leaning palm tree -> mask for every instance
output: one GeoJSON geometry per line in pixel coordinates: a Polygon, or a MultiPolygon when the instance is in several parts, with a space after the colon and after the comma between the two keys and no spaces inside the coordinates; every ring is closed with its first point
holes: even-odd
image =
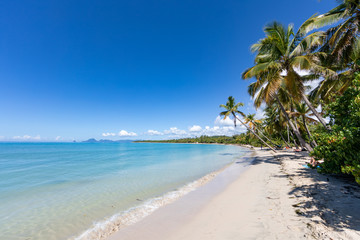
{"type": "Polygon", "coordinates": [[[270,134],[274,134],[274,133],[278,134],[286,145],[290,148],[290,144],[286,141],[282,134],[282,132],[286,127],[287,126],[283,116],[280,109],[279,108],[276,103],[274,103],[269,105],[264,109],[265,115],[265,120],[264,118],[265,124],[265,130],[270,134]]]}
{"type": "Polygon", "coordinates": [[[276,150],[269,145],[250,128],[240,119],[238,118],[236,114],[239,114],[243,116],[245,115],[244,113],[238,110],[239,107],[244,105],[244,104],[240,102],[236,104],[235,103],[235,99],[231,96],[229,96],[226,105],[221,104],[220,107],[225,108],[225,111],[221,112],[220,115],[220,116],[224,116],[224,120],[225,119],[231,115],[233,116],[234,125],[236,128],[236,120],[238,120],[241,124],[245,126],[247,130],[248,130],[252,133],[262,142],[267,146],[273,151],[276,152],[276,150]]]}
{"type": "Polygon", "coordinates": [[[301,118],[302,123],[306,131],[310,141],[312,141],[313,145],[317,147],[317,143],[314,141],[307,125],[307,121],[309,123],[316,123],[318,122],[314,119],[307,116],[309,114],[310,110],[304,103],[299,103],[301,104],[295,104],[295,108],[296,110],[295,112],[291,112],[290,115],[296,117],[301,118]]]}
{"type": "Polygon", "coordinates": [[[256,129],[257,131],[257,126],[259,126],[262,122],[262,121],[255,118],[255,114],[247,114],[249,115],[245,115],[244,120],[245,124],[248,124],[251,129],[255,131],[256,129]]]}
{"type": "Polygon", "coordinates": [[[248,124],[251,129],[256,132],[256,131],[258,132],[267,140],[274,146],[276,146],[276,144],[274,144],[260,129],[259,131],[259,126],[262,122],[262,121],[255,118],[255,114],[250,114],[246,115],[243,115],[245,124],[248,124]]]}
{"type": "Polygon", "coordinates": [[[309,151],[313,150],[311,146],[307,143],[305,141],[302,137],[300,132],[296,126],[292,121],[289,115],[287,110],[285,108],[284,104],[289,105],[289,103],[291,98],[283,83],[276,83],[280,85],[278,86],[275,85],[275,89],[272,89],[271,86],[272,82],[266,84],[266,82],[260,82],[264,79],[260,78],[258,81],[253,83],[249,85],[248,90],[249,94],[254,98],[255,107],[259,107],[264,101],[267,105],[271,105],[275,101],[278,106],[282,114],[285,118],[292,131],[296,136],[299,141],[300,145],[305,148],[309,151]]]}
{"type": "Polygon", "coordinates": [[[264,30],[266,37],[250,47],[252,51],[257,53],[254,66],[246,70],[242,75],[243,79],[247,79],[255,77],[257,81],[254,85],[254,90],[262,90],[266,95],[267,101],[275,97],[278,89],[282,85],[285,87],[294,100],[298,102],[302,100],[306,103],[325,128],[329,129],[321,115],[316,110],[307,97],[305,93],[306,88],[304,84],[305,79],[298,72],[299,69],[326,76],[336,76],[335,72],[321,65],[321,59],[327,55],[322,52],[313,52],[322,45],[325,38],[325,32],[315,32],[305,36],[309,20],[299,28],[298,32],[295,33],[292,25],[289,25],[287,28],[276,22],[267,25],[264,30]]]}

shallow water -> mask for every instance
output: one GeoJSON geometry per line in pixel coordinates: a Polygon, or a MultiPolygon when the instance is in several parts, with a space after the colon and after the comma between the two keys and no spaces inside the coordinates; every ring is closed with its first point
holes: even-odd
{"type": "Polygon", "coordinates": [[[64,239],[84,237],[90,238],[89,232],[95,237],[94,231],[108,230],[102,225],[121,220],[121,224],[130,223],[145,216],[158,207],[192,190],[197,186],[196,180],[233,162],[243,156],[246,150],[235,146],[191,144],[128,143],[0,143],[0,239],[64,239]]]}

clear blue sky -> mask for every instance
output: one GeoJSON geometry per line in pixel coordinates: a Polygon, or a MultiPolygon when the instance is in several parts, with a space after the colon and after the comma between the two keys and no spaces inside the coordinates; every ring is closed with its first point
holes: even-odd
{"type": "Polygon", "coordinates": [[[80,1],[18,0],[20,1],[2,1],[0,11],[0,140],[30,140],[53,141],[57,136],[59,140],[83,140],[91,137],[115,139],[128,138],[160,138],[184,135],[195,125],[193,133],[200,133],[207,126],[214,131],[215,120],[220,110],[218,104],[225,103],[228,96],[233,95],[236,100],[246,103],[243,112],[254,112],[247,90],[248,81],[241,80],[241,73],[253,63],[253,56],[249,50],[249,46],[265,36],[262,29],[266,23],[276,20],[285,24],[294,23],[296,28],[315,12],[323,13],[337,5],[335,0],[287,0],[259,1],[241,0],[207,1],[185,0],[178,1],[164,0],[100,1],[88,0],[80,1]],[[109,132],[110,137],[101,135],[109,132]]]}

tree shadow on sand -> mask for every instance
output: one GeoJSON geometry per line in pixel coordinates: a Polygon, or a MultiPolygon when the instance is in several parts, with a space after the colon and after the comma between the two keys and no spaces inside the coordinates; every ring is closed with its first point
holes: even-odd
{"type": "MultiPolygon", "coordinates": [[[[360,231],[360,186],[353,181],[350,177],[321,174],[314,169],[303,167],[297,170],[292,174],[287,176],[291,180],[295,177],[304,177],[314,181],[309,181],[310,184],[303,184],[300,186],[295,186],[288,194],[298,199],[299,203],[293,206],[297,208],[296,213],[305,217],[310,218],[316,223],[321,222],[330,227],[336,231],[341,232],[346,228],[360,231]]],[[[284,160],[288,158],[297,162],[300,157],[304,156],[304,153],[297,153],[291,156],[284,154],[277,156],[278,160],[284,160]]]]}

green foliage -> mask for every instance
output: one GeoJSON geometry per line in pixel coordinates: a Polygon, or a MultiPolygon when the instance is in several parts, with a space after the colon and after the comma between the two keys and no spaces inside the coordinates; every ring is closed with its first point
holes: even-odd
{"type": "Polygon", "coordinates": [[[176,139],[166,140],[156,140],[140,141],[143,142],[151,142],[172,143],[209,143],[230,144],[249,144],[249,142],[246,138],[246,134],[242,133],[242,134],[231,136],[208,136],[204,135],[199,137],[187,138],[176,139]]]}
{"type": "MultiPolygon", "coordinates": [[[[214,143],[223,144],[229,144],[250,145],[255,147],[259,147],[261,146],[266,147],[260,140],[248,132],[247,133],[243,133],[231,136],[208,136],[204,135],[199,137],[187,138],[176,139],[166,140],[150,140],[134,141],[137,142],[148,142],[169,143],[201,143],[210,144],[214,143]]],[[[280,139],[275,138],[271,138],[274,143],[275,144],[285,146],[284,142],[280,139]]]]}
{"type": "Polygon", "coordinates": [[[327,116],[330,117],[330,122],[332,126],[332,131],[330,132],[325,130],[316,132],[314,135],[318,145],[311,154],[313,156],[317,159],[324,159],[324,163],[321,165],[322,169],[321,171],[328,173],[344,173],[353,175],[356,181],[360,184],[360,74],[358,74],[353,81],[352,86],[347,89],[342,96],[337,97],[333,102],[324,107],[327,116]]]}

